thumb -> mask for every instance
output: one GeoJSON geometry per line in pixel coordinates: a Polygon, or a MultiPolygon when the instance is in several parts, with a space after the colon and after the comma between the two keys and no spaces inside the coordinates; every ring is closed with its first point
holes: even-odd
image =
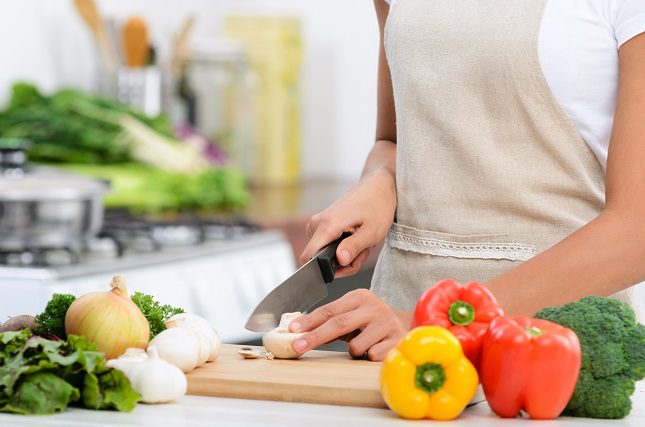
{"type": "Polygon", "coordinates": [[[370,248],[377,243],[375,234],[364,227],[359,227],[356,232],[342,241],[337,248],[336,256],[338,261],[343,267],[347,266],[362,252],[366,249],[370,248]]]}

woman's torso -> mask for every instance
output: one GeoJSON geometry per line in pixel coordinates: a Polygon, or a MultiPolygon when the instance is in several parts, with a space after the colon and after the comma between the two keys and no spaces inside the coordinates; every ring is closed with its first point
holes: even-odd
{"type": "MultiPolygon", "coordinates": [[[[618,75],[618,50],[621,45],[638,34],[645,31],[645,0],[548,0],[541,23],[538,48],[540,63],[546,79],[554,95],[574,126],[591,149],[602,166],[606,167],[609,142],[612,128],[618,75]]],[[[394,5],[399,1],[406,0],[391,0],[394,5]]]]}
{"type": "MultiPolygon", "coordinates": [[[[487,281],[558,242],[596,217],[604,207],[604,168],[561,100],[564,92],[555,95],[555,87],[544,74],[544,19],[553,0],[398,0],[391,9],[385,31],[385,45],[393,82],[398,134],[397,157],[397,219],[377,265],[372,289],[397,309],[410,309],[422,291],[440,279],[450,277],[463,281],[487,281]]],[[[607,68],[617,67],[618,40],[614,38],[614,47],[604,54],[609,58],[607,68]]],[[[608,92],[613,107],[617,74],[616,70],[608,92]]],[[[633,301],[631,293],[623,298],[633,301]]]]}

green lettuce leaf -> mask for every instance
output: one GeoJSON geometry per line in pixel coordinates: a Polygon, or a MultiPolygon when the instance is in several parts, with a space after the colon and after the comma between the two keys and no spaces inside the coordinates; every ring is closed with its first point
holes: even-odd
{"type": "Polygon", "coordinates": [[[54,374],[49,372],[40,372],[25,376],[19,387],[4,406],[0,408],[0,411],[22,414],[33,414],[38,415],[49,414],[62,411],[67,407],[69,403],[78,400],[80,395],[79,390],[54,374]]]}
{"type": "Polygon", "coordinates": [[[72,335],[65,341],[54,341],[39,337],[32,337],[30,331],[0,333],[0,412],[8,412],[24,414],[48,414],[64,410],[70,404],[75,404],[92,409],[115,409],[128,412],[134,409],[140,396],[132,390],[130,383],[123,373],[108,367],[103,353],[96,351],[96,347],[84,338],[72,335]]]}

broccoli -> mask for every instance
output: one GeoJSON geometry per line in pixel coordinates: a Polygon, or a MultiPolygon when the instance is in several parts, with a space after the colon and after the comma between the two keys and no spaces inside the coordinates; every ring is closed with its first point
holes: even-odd
{"type": "Polygon", "coordinates": [[[537,313],[534,317],[551,321],[571,329],[578,335],[582,351],[582,360],[580,373],[574,393],[563,414],[567,416],[612,419],[624,418],[631,410],[631,397],[635,388],[635,382],[645,378],[645,326],[637,323],[634,312],[630,306],[618,300],[594,296],[590,296],[563,306],[546,308],[537,313]]]}
{"type": "Polygon", "coordinates": [[[76,296],[69,294],[54,294],[43,312],[35,317],[36,333],[42,336],[53,335],[66,340],[65,325],[65,316],[68,309],[75,300],[76,296]]]}

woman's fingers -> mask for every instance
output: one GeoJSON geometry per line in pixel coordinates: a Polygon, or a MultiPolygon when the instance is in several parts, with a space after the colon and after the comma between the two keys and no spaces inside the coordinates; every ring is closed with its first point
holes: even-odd
{"type": "Polygon", "coordinates": [[[370,314],[362,310],[355,310],[336,315],[330,318],[324,323],[310,332],[304,335],[294,342],[293,346],[295,350],[301,353],[310,350],[319,346],[337,339],[340,336],[348,334],[362,327],[369,322],[370,314]]]}
{"type": "MultiPolygon", "coordinates": [[[[291,322],[288,329],[292,332],[309,332],[322,325],[330,319],[354,310],[361,304],[361,296],[365,293],[371,293],[365,289],[361,289],[349,292],[340,298],[330,303],[318,308],[309,314],[302,316],[291,322]]],[[[353,331],[351,330],[342,332],[331,339],[353,331]]]]}
{"type": "Polygon", "coordinates": [[[367,353],[370,348],[381,341],[387,338],[388,330],[381,327],[383,325],[371,323],[364,330],[348,342],[348,352],[354,357],[360,357],[367,353]]]}
{"type": "Polygon", "coordinates": [[[353,260],[349,266],[339,268],[336,272],[335,278],[340,278],[350,276],[356,274],[360,269],[369,256],[371,249],[370,247],[362,252],[353,260]]]}
{"type": "Polygon", "coordinates": [[[379,240],[375,233],[370,226],[361,224],[352,235],[344,239],[339,245],[336,254],[339,263],[343,266],[348,266],[359,254],[373,246],[375,241],[379,240]]]}
{"type": "Polygon", "coordinates": [[[392,336],[372,346],[367,352],[369,360],[376,361],[383,361],[390,350],[396,346],[401,338],[400,336],[392,336]]]}
{"type": "Polygon", "coordinates": [[[396,313],[386,304],[366,289],[359,289],[349,293],[337,300],[293,321],[290,326],[291,332],[308,332],[294,343],[294,349],[301,353],[342,337],[349,337],[349,353],[358,358],[368,352],[371,358],[381,358],[389,349],[395,345],[406,330],[396,313]],[[385,341],[389,347],[381,345],[385,341]]]}
{"type": "Polygon", "coordinates": [[[310,236],[310,240],[300,256],[300,260],[303,264],[315,256],[321,249],[340,237],[343,232],[353,232],[355,229],[350,222],[342,223],[336,220],[336,218],[342,218],[349,219],[346,216],[330,214],[325,211],[322,213],[314,216],[307,227],[307,232],[310,236]]]}

